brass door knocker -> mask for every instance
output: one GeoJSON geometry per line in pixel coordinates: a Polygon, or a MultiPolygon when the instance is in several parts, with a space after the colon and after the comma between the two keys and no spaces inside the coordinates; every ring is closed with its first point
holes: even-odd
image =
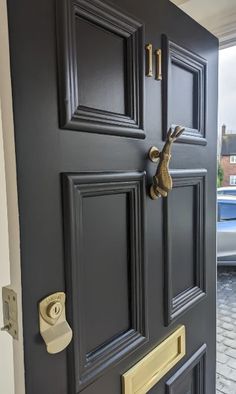
{"type": "Polygon", "coordinates": [[[185,129],[180,126],[176,126],[173,132],[172,128],[170,128],[167,134],[167,139],[161,152],[155,147],[152,147],[149,152],[149,157],[152,162],[156,162],[159,161],[156,173],[153,179],[153,183],[150,189],[150,195],[152,199],[156,199],[160,197],[167,197],[169,191],[172,190],[172,178],[169,172],[169,164],[171,157],[171,149],[172,145],[178,137],[182,134],[185,129]]]}

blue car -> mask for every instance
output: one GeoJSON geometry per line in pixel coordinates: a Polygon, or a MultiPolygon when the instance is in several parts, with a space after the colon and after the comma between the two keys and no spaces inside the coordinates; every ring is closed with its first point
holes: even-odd
{"type": "Polygon", "coordinates": [[[236,265],[236,197],[223,195],[218,195],[217,199],[218,205],[218,210],[217,233],[217,259],[218,265],[236,265]]]}

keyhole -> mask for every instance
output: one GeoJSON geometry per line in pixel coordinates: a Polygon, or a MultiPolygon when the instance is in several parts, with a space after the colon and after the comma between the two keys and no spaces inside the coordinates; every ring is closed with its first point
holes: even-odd
{"type": "Polygon", "coordinates": [[[58,314],[59,310],[58,306],[55,306],[55,310],[56,316],[58,314]]]}
{"type": "Polygon", "coordinates": [[[54,312],[57,316],[60,311],[60,308],[56,305],[54,309],[54,312]]]}
{"type": "Polygon", "coordinates": [[[48,306],[47,313],[50,318],[55,319],[59,317],[61,315],[62,311],[63,308],[61,303],[58,301],[53,303],[52,303],[48,306]]]}

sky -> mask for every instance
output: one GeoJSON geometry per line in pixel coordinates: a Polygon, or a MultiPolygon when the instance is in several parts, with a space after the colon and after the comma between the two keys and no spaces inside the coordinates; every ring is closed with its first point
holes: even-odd
{"type": "Polygon", "coordinates": [[[228,130],[235,131],[236,134],[236,46],[221,50],[219,56],[219,127],[221,128],[222,124],[226,124],[228,130]]]}

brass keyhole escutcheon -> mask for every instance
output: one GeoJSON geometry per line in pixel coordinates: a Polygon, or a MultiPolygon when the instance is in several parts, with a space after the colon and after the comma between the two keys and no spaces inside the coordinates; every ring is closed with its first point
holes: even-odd
{"type": "Polygon", "coordinates": [[[58,292],[52,294],[40,301],[39,306],[39,319],[40,333],[44,341],[46,346],[47,352],[51,354],[58,353],[63,350],[68,346],[71,341],[72,337],[72,330],[68,323],[66,319],[66,315],[65,306],[66,296],[64,292],[58,292]]]}

